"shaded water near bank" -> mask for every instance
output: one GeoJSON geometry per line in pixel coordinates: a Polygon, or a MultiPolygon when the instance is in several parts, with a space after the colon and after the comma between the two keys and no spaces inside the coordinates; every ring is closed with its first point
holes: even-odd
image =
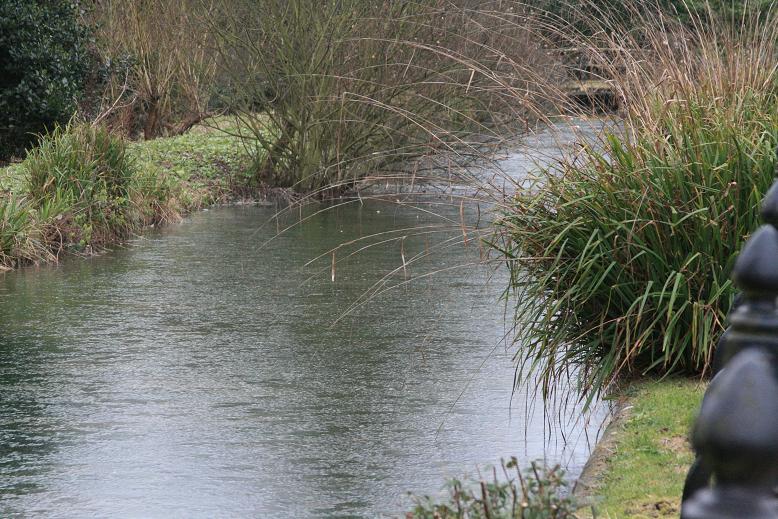
{"type": "MultiPolygon", "coordinates": [[[[528,413],[523,391],[512,395],[513,365],[505,344],[504,308],[497,300],[506,282],[504,272],[486,267],[459,267],[479,260],[478,244],[442,246],[457,231],[441,231],[376,246],[347,257],[359,244],[337,250],[334,284],[331,254],[307,268],[303,263],[346,241],[394,229],[441,223],[420,211],[391,204],[353,204],[320,214],[260,247],[277,229],[264,225],[273,209],[252,207],[224,208],[196,214],[184,222],[105,256],[6,274],[0,281],[0,516],[232,517],[369,517],[398,514],[409,507],[405,492],[436,493],[447,476],[459,476],[511,455],[564,463],[574,475],[587,459],[588,447],[583,428],[567,426],[567,446],[539,411],[528,413]],[[333,325],[347,307],[393,269],[387,284],[410,283],[379,295],[333,325]],[[426,261],[397,268],[428,248],[435,251],[426,261]]],[[[459,212],[444,205],[434,210],[450,216],[453,228],[459,212]]]]}

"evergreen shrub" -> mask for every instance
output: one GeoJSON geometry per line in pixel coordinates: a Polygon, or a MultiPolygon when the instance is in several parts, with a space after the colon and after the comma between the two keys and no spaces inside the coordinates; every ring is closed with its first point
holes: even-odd
{"type": "Polygon", "coordinates": [[[91,67],[88,29],[79,22],[80,8],[76,2],[64,0],[0,0],[0,159],[22,152],[25,147],[35,141],[35,135],[58,122],[65,122],[72,117],[85,79],[91,67]]]}

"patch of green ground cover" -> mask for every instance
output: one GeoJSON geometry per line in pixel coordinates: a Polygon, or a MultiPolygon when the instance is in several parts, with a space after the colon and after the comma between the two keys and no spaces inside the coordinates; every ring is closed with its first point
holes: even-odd
{"type": "Polygon", "coordinates": [[[231,172],[250,167],[249,157],[239,138],[230,133],[228,128],[219,128],[208,126],[199,126],[182,135],[166,138],[130,143],[129,149],[140,165],[157,165],[167,169],[181,179],[190,180],[194,178],[205,179],[217,179],[223,176],[225,172],[231,172]]]}
{"type": "Polygon", "coordinates": [[[213,202],[238,191],[244,191],[253,187],[252,158],[246,150],[240,138],[234,134],[234,123],[224,118],[208,121],[208,126],[198,126],[183,135],[172,137],[132,143],[128,146],[128,151],[135,159],[139,169],[159,168],[174,180],[185,184],[193,196],[197,194],[206,198],[206,203],[213,202]]]}
{"type": "Polygon", "coordinates": [[[706,385],[697,380],[679,379],[667,379],[660,381],[644,381],[635,383],[625,392],[626,402],[622,416],[616,419],[612,436],[606,437],[600,453],[601,464],[596,466],[594,487],[590,492],[595,502],[598,517],[613,518],[651,518],[678,517],[680,510],[680,498],[685,477],[693,458],[688,439],[692,422],[699,408],[706,385]]]}
{"type": "Polygon", "coordinates": [[[0,190],[9,194],[19,195],[24,193],[24,179],[22,170],[19,163],[14,163],[0,169],[0,190]]]}

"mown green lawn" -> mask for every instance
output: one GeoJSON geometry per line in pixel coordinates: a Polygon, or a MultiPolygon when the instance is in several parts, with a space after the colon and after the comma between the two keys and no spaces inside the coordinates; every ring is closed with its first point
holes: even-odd
{"type": "Polygon", "coordinates": [[[634,383],[623,393],[626,399],[623,416],[614,424],[613,435],[602,445],[601,462],[598,468],[595,487],[590,493],[595,502],[597,517],[610,518],[652,518],[679,517],[680,498],[685,476],[693,457],[688,440],[691,425],[701,402],[706,384],[696,380],[670,379],[662,381],[647,381],[634,383]]]}

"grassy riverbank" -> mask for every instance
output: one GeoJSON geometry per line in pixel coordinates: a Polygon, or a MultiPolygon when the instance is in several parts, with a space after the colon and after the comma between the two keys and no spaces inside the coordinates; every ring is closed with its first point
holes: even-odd
{"type": "Polygon", "coordinates": [[[0,269],[57,261],[63,253],[90,254],[123,240],[147,227],[175,221],[188,212],[218,202],[256,195],[262,186],[253,181],[250,156],[245,151],[239,139],[224,131],[230,123],[223,118],[194,128],[184,135],[141,142],[126,142],[101,130],[82,125],[72,125],[52,133],[21,162],[0,169],[0,269]]]}
{"type": "Polygon", "coordinates": [[[596,505],[597,517],[616,518],[663,518],[678,517],[680,510],[680,498],[685,476],[693,458],[688,439],[692,421],[700,405],[705,385],[696,380],[682,379],[671,379],[662,381],[641,381],[630,386],[622,395],[621,409],[588,464],[581,482],[588,486],[583,493],[596,505]]]}

